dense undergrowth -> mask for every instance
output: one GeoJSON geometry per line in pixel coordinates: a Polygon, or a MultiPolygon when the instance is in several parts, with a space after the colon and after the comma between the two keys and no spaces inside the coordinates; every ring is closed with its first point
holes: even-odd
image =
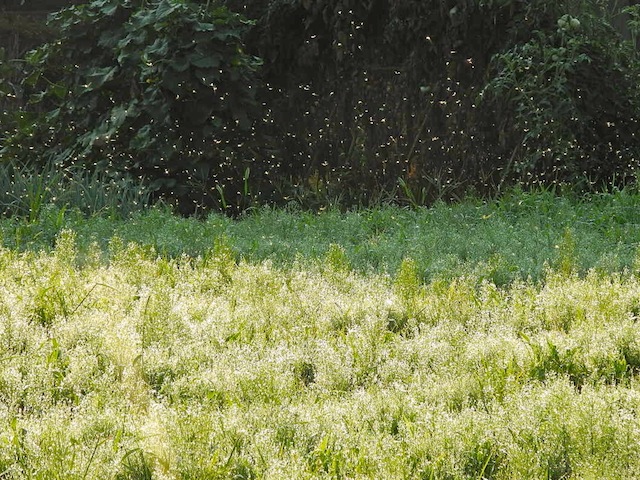
{"type": "Polygon", "coordinates": [[[220,242],[227,244],[236,258],[252,263],[269,260],[279,267],[289,267],[296,263],[308,265],[319,262],[335,244],[343,251],[349,267],[359,273],[393,274],[405,257],[414,259],[422,280],[447,279],[469,274],[502,285],[517,280],[543,280],[547,268],[560,268],[564,271],[584,274],[590,269],[607,274],[635,268],[637,246],[640,241],[640,195],[629,189],[609,194],[598,194],[582,197],[558,196],[549,191],[525,192],[515,190],[496,201],[488,202],[471,199],[454,204],[439,203],[429,208],[403,208],[391,205],[348,211],[334,207],[322,212],[303,211],[294,205],[286,209],[257,207],[235,220],[219,214],[212,214],[203,219],[175,216],[168,207],[143,208],[144,202],[138,198],[127,206],[126,199],[120,199],[119,207],[97,209],[98,214],[87,217],[80,209],[58,204],[37,203],[38,211],[32,214],[26,202],[24,216],[0,220],[0,233],[6,247],[18,250],[51,250],[58,234],[65,229],[76,231],[78,247],[83,255],[95,241],[107,260],[109,243],[115,235],[125,243],[132,242],[153,250],[159,256],[169,259],[185,254],[192,257],[205,256],[220,242]]]}
{"type": "Polygon", "coordinates": [[[14,479],[390,478],[489,479],[637,478],[640,474],[640,389],[637,382],[640,369],[640,280],[637,247],[640,235],[639,195],[626,190],[583,198],[557,197],[548,192],[514,192],[495,202],[468,201],[413,210],[389,206],[349,212],[256,209],[235,220],[215,214],[201,220],[180,218],[161,206],[124,216],[110,209],[89,217],[76,209],[44,204],[37,215],[0,220],[0,477],[14,479]]]}
{"type": "Polygon", "coordinates": [[[255,203],[285,204],[290,198],[319,209],[325,195],[341,197],[341,204],[374,206],[382,195],[404,202],[421,203],[460,198],[471,190],[488,198],[514,185],[549,186],[568,183],[585,190],[613,185],[620,187],[637,177],[640,142],[640,60],[636,40],[640,31],[640,6],[611,0],[365,0],[204,0],[94,0],[53,13],[48,24],[49,40],[29,52],[0,53],[0,162],[16,162],[34,168],[78,168],[111,178],[140,182],[155,196],[177,204],[182,214],[218,210],[236,215],[255,203]]]}

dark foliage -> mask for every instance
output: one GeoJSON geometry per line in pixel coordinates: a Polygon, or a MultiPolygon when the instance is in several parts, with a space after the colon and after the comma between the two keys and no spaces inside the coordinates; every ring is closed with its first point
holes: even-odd
{"type": "Polygon", "coordinates": [[[20,112],[15,130],[5,140],[2,156],[29,162],[53,163],[62,167],[72,164],[146,179],[151,189],[159,195],[180,200],[183,211],[192,211],[195,206],[214,203],[228,182],[233,183],[256,159],[247,157],[251,150],[254,119],[259,117],[259,108],[255,99],[256,81],[254,73],[260,61],[242,51],[242,36],[250,24],[240,16],[219,5],[209,6],[164,0],[151,3],[113,0],[97,0],[88,4],[62,10],[51,17],[50,25],[60,33],[58,41],[46,44],[28,54],[24,86],[30,94],[31,102],[40,104],[41,115],[27,108],[20,112]]]}
{"type": "MultiPolygon", "coordinates": [[[[157,194],[178,200],[184,212],[212,205],[236,211],[254,202],[295,200],[317,207],[338,196],[346,204],[366,204],[384,195],[395,196],[415,204],[456,197],[470,190],[491,195],[507,184],[568,183],[590,188],[634,179],[640,148],[638,134],[640,103],[638,50],[608,24],[608,2],[601,0],[352,0],[154,1],[94,0],[87,5],[63,10],[51,18],[60,38],[28,54],[29,67],[23,86],[46,114],[37,114],[32,107],[23,108],[4,131],[3,158],[71,163],[145,178],[157,194]]],[[[638,24],[638,7],[629,11],[631,33],[638,24]]]]}
{"type": "Polygon", "coordinates": [[[541,183],[590,181],[604,185],[613,179],[633,176],[640,148],[636,134],[640,108],[637,52],[630,42],[625,44],[607,22],[604,2],[591,1],[505,0],[499,1],[347,0],[279,0],[257,3],[252,15],[258,20],[247,41],[250,50],[265,60],[263,75],[268,85],[267,99],[281,140],[282,158],[291,176],[307,187],[309,182],[340,194],[350,202],[366,202],[380,190],[393,191],[400,178],[401,194],[419,202],[455,196],[471,188],[481,193],[492,193],[506,182],[541,183]],[[569,13],[582,18],[581,28],[558,28],[559,18],[573,19],[569,13]]]}

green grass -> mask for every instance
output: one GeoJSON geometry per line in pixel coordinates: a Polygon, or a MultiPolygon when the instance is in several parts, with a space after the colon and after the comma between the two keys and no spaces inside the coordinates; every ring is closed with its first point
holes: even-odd
{"type": "Polygon", "coordinates": [[[640,273],[637,250],[640,228],[639,197],[626,191],[578,200],[518,192],[494,204],[470,202],[413,211],[390,207],[346,213],[331,211],[320,214],[262,209],[235,221],[214,214],[204,221],[177,218],[161,208],[135,214],[130,218],[96,216],[88,218],[74,211],[45,206],[36,219],[0,220],[4,248],[0,249],[0,479],[299,479],[310,478],[461,479],[640,479],[640,273]]]}
{"type": "Polygon", "coordinates": [[[134,212],[140,211],[150,203],[150,192],[141,184],[137,184],[129,179],[97,172],[89,173],[82,169],[64,168],[49,164],[35,170],[29,167],[13,163],[0,163],[0,215],[17,217],[34,222],[52,209],[62,212],[72,206],[75,211],[86,216],[105,215],[125,217],[134,212]]]}
{"type": "Polygon", "coordinates": [[[237,221],[214,213],[203,221],[173,216],[168,209],[158,208],[136,212],[129,216],[93,216],[88,218],[76,210],[44,205],[34,221],[0,220],[0,231],[5,247],[21,250],[51,249],[60,230],[71,229],[77,233],[78,247],[83,251],[95,241],[104,251],[113,237],[151,247],[169,259],[186,254],[194,257],[203,255],[211,249],[216,238],[224,238],[239,258],[252,263],[270,260],[280,267],[287,267],[297,263],[312,264],[323,258],[332,245],[339,245],[344,251],[349,265],[358,273],[394,273],[405,257],[413,258],[424,281],[470,275],[505,285],[517,279],[539,281],[544,277],[547,266],[569,269],[581,273],[594,269],[605,274],[633,268],[640,239],[640,195],[622,191],[574,200],[545,193],[512,193],[498,202],[486,203],[470,200],[454,205],[438,204],[432,208],[412,210],[389,206],[343,213],[334,209],[320,214],[293,210],[255,209],[237,221]]]}

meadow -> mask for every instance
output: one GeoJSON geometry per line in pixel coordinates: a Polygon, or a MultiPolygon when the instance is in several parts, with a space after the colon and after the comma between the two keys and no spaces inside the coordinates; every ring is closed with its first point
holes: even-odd
{"type": "Polygon", "coordinates": [[[316,214],[295,208],[257,208],[236,220],[215,214],[201,220],[180,218],[164,207],[152,208],[121,216],[109,212],[90,216],[54,205],[40,205],[37,215],[0,219],[0,478],[5,479],[463,479],[640,479],[640,194],[625,190],[581,197],[515,191],[492,203],[469,199],[456,204],[413,209],[390,206],[342,212],[335,208],[316,214]]]}

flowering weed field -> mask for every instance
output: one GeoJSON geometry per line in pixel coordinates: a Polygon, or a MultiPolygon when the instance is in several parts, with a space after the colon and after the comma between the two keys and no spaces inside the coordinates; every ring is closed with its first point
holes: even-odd
{"type": "Polygon", "coordinates": [[[99,218],[83,219],[64,212],[46,211],[37,222],[1,220],[4,247],[0,248],[0,479],[298,479],[313,478],[430,479],[640,479],[640,277],[636,250],[640,235],[639,198],[621,194],[577,202],[525,194],[490,205],[469,203],[416,211],[387,208],[349,213],[329,212],[322,214],[265,210],[235,221],[215,216],[203,221],[187,220],[156,210],[122,221],[99,218]]]}

